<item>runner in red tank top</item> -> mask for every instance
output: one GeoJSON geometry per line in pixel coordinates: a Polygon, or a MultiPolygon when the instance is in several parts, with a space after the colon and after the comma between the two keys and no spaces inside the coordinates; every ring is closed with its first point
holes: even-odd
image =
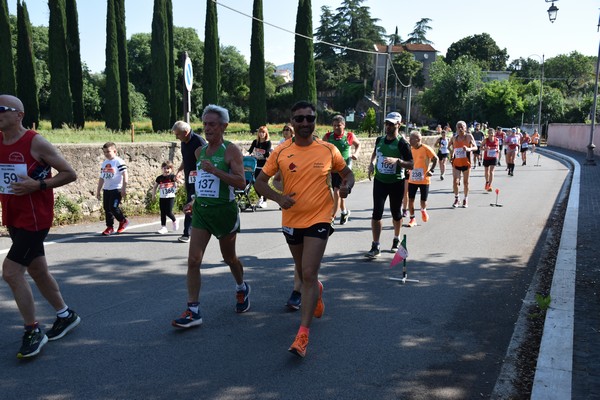
{"type": "Polygon", "coordinates": [[[24,321],[25,329],[21,348],[17,354],[17,358],[27,358],[36,356],[47,341],[59,339],[80,323],[80,317],[66,305],[62,297],[58,284],[49,272],[43,244],[53,220],[53,195],[52,188],[62,186],[76,180],[76,173],[69,164],[50,143],[37,133],[22,126],[24,108],[22,103],[18,98],[7,95],[0,95],[0,168],[4,177],[0,184],[0,199],[2,206],[2,222],[7,228],[12,241],[12,245],[3,263],[2,270],[2,277],[9,285],[24,321]],[[52,328],[44,334],[35,317],[34,301],[30,285],[25,276],[25,270],[31,275],[40,291],[57,312],[57,318],[52,328]],[[51,167],[59,172],[54,176],[50,175],[51,167]]]}

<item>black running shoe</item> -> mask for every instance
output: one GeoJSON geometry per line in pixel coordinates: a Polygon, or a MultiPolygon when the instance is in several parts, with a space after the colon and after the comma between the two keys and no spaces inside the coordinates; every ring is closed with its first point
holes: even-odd
{"type": "Polygon", "coordinates": [[[372,246],[371,250],[363,255],[367,258],[372,259],[379,257],[381,252],[379,246],[375,244],[372,244],[372,246]]]}
{"type": "Polygon", "coordinates": [[[40,352],[42,347],[47,343],[48,339],[46,335],[39,329],[38,330],[26,331],[23,336],[22,342],[22,346],[17,354],[17,358],[22,359],[36,356],[40,352]]]}
{"type": "Polygon", "coordinates": [[[398,251],[400,242],[399,238],[394,238],[393,241],[392,248],[391,246],[391,251],[395,252],[398,251]]]}
{"type": "Polygon", "coordinates": [[[71,330],[77,326],[81,322],[81,318],[73,310],[69,310],[69,315],[64,318],[57,317],[57,318],[50,330],[48,330],[46,335],[50,341],[61,339],[63,337],[71,330]]]}
{"type": "Polygon", "coordinates": [[[250,306],[249,297],[250,292],[250,288],[249,283],[245,282],[246,289],[245,290],[237,291],[236,294],[236,312],[239,313],[243,313],[249,310],[250,306]]]}

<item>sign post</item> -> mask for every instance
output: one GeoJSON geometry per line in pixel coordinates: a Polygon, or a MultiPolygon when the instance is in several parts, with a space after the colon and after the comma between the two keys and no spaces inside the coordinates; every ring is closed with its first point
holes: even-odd
{"type": "Polygon", "coordinates": [[[184,120],[189,124],[190,119],[191,101],[191,92],[193,84],[193,70],[191,60],[188,55],[187,50],[184,54],[183,67],[183,79],[184,83],[183,98],[183,106],[184,120]]]}

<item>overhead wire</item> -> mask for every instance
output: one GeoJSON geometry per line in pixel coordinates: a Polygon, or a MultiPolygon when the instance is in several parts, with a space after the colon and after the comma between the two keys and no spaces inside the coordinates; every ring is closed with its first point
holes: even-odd
{"type": "Polygon", "coordinates": [[[412,85],[405,85],[401,80],[393,65],[390,53],[381,53],[379,52],[353,48],[332,43],[313,38],[282,27],[266,21],[263,19],[257,18],[232,7],[224,4],[216,0],[211,0],[217,5],[251,19],[280,30],[305,39],[313,41],[313,43],[320,43],[343,50],[380,56],[384,54],[386,55],[386,61],[391,67],[394,74],[395,78],[403,87],[407,88],[412,85]]]}

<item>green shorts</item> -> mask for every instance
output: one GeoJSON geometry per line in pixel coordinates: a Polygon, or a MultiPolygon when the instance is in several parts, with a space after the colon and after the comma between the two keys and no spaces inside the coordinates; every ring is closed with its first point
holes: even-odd
{"type": "Polygon", "coordinates": [[[192,214],[192,227],[198,229],[202,229],[207,231],[219,239],[231,233],[240,232],[240,222],[238,204],[234,201],[220,205],[203,206],[196,200],[193,205],[192,214]]]}

